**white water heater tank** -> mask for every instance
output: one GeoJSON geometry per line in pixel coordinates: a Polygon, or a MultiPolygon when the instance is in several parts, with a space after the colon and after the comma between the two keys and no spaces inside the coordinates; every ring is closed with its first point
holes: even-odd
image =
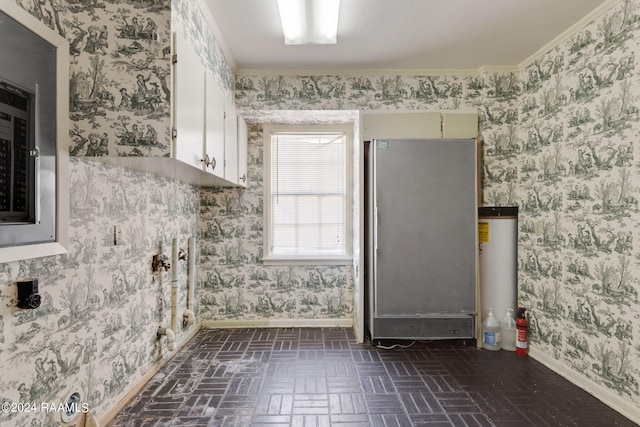
{"type": "Polygon", "coordinates": [[[517,305],[517,239],[518,207],[482,207],[478,209],[480,300],[482,313],[481,318],[487,318],[487,307],[492,307],[496,319],[502,319],[510,308],[515,310],[517,305]]]}

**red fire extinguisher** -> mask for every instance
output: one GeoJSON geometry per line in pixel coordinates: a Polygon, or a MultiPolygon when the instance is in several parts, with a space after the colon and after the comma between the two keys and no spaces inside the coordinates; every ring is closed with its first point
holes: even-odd
{"type": "Polygon", "coordinates": [[[528,348],[527,335],[528,323],[526,319],[525,314],[526,309],[518,307],[517,311],[516,328],[517,329],[516,350],[516,355],[523,356],[528,355],[528,348]]]}

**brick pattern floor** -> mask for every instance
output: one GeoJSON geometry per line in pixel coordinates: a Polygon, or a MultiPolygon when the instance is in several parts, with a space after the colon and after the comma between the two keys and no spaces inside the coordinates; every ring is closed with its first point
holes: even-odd
{"type": "Polygon", "coordinates": [[[108,426],[115,427],[172,426],[289,426],[397,426],[515,426],[520,427],[539,426],[636,426],[632,422],[534,360],[505,351],[491,352],[456,341],[419,342],[408,348],[383,349],[356,343],[353,331],[346,329],[287,328],[283,329],[248,329],[202,330],[163,368],[108,426]]]}

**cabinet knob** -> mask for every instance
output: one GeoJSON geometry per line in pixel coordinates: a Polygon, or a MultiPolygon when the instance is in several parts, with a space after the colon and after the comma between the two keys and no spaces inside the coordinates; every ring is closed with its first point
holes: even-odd
{"type": "Polygon", "coordinates": [[[246,183],[246,174],[247,173],[243,174],[243,176],[239,178],[239,179],[243,181],[243,183],[246,183]]]}
{"type": "Polygon", "coordinates": [[[215,168],[217,163],[215,157],[214,158],[210,158],[208,154],[205,154],[205,158],[200,160],[202,162],[204,162],[205,166],[205,168],[211,166],[213,171],[215,168]]]}

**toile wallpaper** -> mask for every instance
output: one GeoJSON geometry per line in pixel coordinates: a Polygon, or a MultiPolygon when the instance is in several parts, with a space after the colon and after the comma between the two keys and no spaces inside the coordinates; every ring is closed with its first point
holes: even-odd
{"type": "Polygon", "coordinates": [[[49,1],[14,0],[22,7],[69,41],[71,58],[69,91],[70,129],[70,155],[75,156],[170,156],[170,55],[170,0],[106,0],[101,2],[75,0],[49,1]]]}
{"type": "MultiPolygon", "coordinates": [[[[186,250],[189,236],[194,235],[199,201],[198,190],[182,183],[157,178],[80,158],[73,158],[70,167],[71,201],[68,255],[35,259],[0,265],[0,402],[59,402],[73,389],[81,392],[92,413],[99,415],[107,409],[161,358],[168,354],[165,346],[155,338],[158,326],[170,327],[170,272],[151,273],[152,256],[160,251],[170,256],[172,238],[177,238],[179,247],[186,250]],[[38,278],[42,305],[36,310],[15,309],[16,297],[14,281],[30,277],[38,278]],[[122,238],[114,243],[114,224],[120,227],[122,238]]],[[[60,413],[5,413],[0,420],[2,426],[52,426],[59,422],[60,413]]],[[[178,315],[186,308],[186,261],[177,264],[179,283],[178,315]]],[[[188,330],[179,326],[178,340],[183,339],[188,330]]]]}
{"type": "Polygon", "coordinates": [[[634,148],[640,136],[640,92],[638,88],[639,73],[635,57],[640,48],[640,1],[624,0],[527,66],[517,77],[518,117],[517,123],[504,105],[483,105],[484,153],[482,176],[485,205],[519,205],[519,304],[529,309],[531,340],[537,348],[581,375],[610,390],[636,407],[640,402],[640,335],[638,329],[640,318],[640,259],[634,245],[638,240],[640,181],[638,163],[634,158],[634,148]]]}
{"type": "MultiPolygon", "coordinates": [[[[235,78],[198,9],[197,0],[59,0],[46,2],[13,0],[69,40],[71,49],[70,130],[71,168],[70,255],[0,265],[0,401],[59,400],[72,388],[80,388],[97,416],[113,405],[167,350],[156,345],[156,326],[168,323],[169,273],[151,275],[150,257],[161,249],[170,253],[171,237],[177,237],[181,248],[194,233],[199,243],[197,302],[199,320],[350,319],[354,311],[353,267],[298,266],[294,268],[264,267],[260,264],[262,221],[262,127],[272,121],[287,122],[305,112],[312,122],[320,110],[475,110],[480,113],[483,142],[483,205],[519,205],[519,302],[530,311],[532,344],[561,363],[637,406],[640,402],[639,263],[633,244],[638,238],[640,177],[633,146],[640,134],[640,98],[635,53],[640,47],[640,0],[623,0],[518,73],[484,70],[476,75],[239,75],[235,78]],[[174,27],[185,32],[229,95],[235,90],[237,107],[249,121],[249,184],[247,189],[202,189],[100,163],[81,157],[170,155],[170,34],[174,27]],[[15,279],[38,276],[44,305],[35,311],[15,311],[15,279]],[[123,240],[113,245],[113,225],[121,226],[123,240]]],[[[54,425],[54,415],[13,414],[0,420],[1,426],[54,425]]],[[[180,307],[184,307],[186,265],[179,265],[180,307]]]]}
{"type": "Polygon", "coordinates": [[[500,175],[505,183],[509,168],[505,163],[516,164],[517,200],[523,219],[520,224],[519,266],[520,276],[520,299],[523,305],[531,307],[531,326],[535,342],[541,349],[585,376],[629,400],[637,407],[640,402],[640,300],[640,259],[638,255],[640,168],[634,156],[640,136],[640,109],[639,70],[635,62],[640,46],[640,2],[626,0],[540,58],[523,71],[520,77],[522,90],[520,126],[517,132],[517,156],[503,151],[508,145],[509,135],[499,142],[495,138],[491,184],[500,194],[500,175]]]}

